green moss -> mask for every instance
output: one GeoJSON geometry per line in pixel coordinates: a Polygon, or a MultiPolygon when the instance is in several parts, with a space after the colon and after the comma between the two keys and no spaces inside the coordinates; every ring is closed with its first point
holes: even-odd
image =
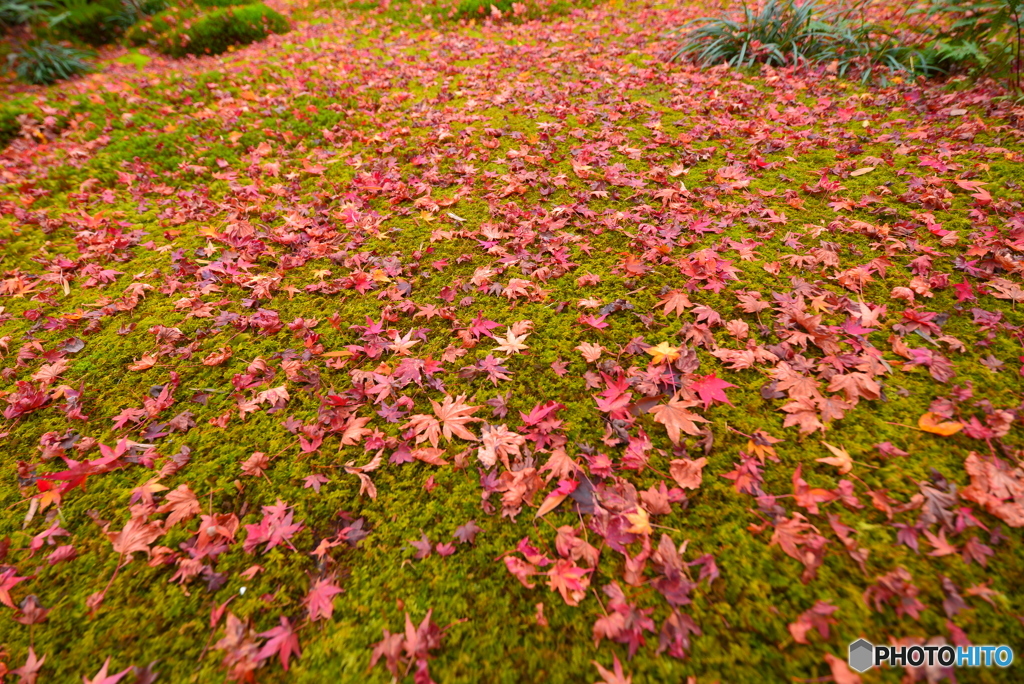
{"type": "Polygon", "coordinates": [[[0,108],[0,148],[5,147],[11,140],[17,136],[21,129],[18,117],[26,112],[17,106],[5,105],[0,108]]]}
{"type": "Polygon", "coordinates": [[[130,45],[139,46],[155,41],[162,36],[194,19],[199,13],[195,6],[190,4],[183,4],[170,7],[141,22],[134,24],[126,33],[125,38],[130,45]]]}
{"type": "Polygon", "coordinates": [[[157,38],[157,47],[166,54],[177,57],[188,55],[220,54],[235,46],[245,45],[261,40],[274,33],[286,33],[289,29],[289,24],[283,16],[260,2],[233,7],[227,7],[201,14],[195,18],[171,28],[157,38]]]}
{"type": "Polygon", "coordinates": [[[147,65],[152,60],[149,56],[141,54],[136,50],[132,50],[117,59],[118,62],[124,64],[141,68],[147,65]]]}

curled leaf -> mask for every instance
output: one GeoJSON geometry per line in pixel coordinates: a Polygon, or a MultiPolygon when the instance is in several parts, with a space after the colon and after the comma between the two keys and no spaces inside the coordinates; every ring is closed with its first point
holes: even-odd
{"type": "Polygon", "coordinates": [[[923,431],[944,436],[950,436],[962,430],[964,426],[961,422],[942,421],[941,417],[931,412],[926,412],[919,418],[918,427],[923,431]]]}

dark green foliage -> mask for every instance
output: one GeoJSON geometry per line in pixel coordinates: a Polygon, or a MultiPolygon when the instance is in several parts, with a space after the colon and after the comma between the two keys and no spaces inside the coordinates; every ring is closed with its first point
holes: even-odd
{"type": "Polygon", "coordinates": [[[244,45],[261,40],[271,33],[285,33],[289,28],[288,22],[283,16],[261,3],[247,5],[216,10],[187,21],[161,35],[157,40],[158,48],[166,54],[177,57],[189,54],[198,55],[223,53],[231,46],[244,45]]]}
{"type": "Polygon", "coordinates": [[[858,69],[866,79],[880,66],[889,71],[932,74],[957,70],[1012,72],[1014,76],[1011,86],[1019,89],[1021,34],[1024,5],[1023,0],[979,0],[972,2],[953,0],[933,0],[926,6],[907,9],[907,16],[922,15],[925,21],[914,30],[893,30],[864,18],[865,2],[855,2],[849,5],[815,0],[769,0],[758,9],[744,2],[741,17],[732,14],[697,19],[682,27],[684,42],[672,59],[688,56],[706,66],[723,63],[738,67],[762,63],[777,66],[811,63],[827,64],[841,76],[858,69]]]}
{"type": "Polygon", "coordinates": [[[17,108],[10,106],[4,106],[0,108],[0,148],[5,147],[20,131],[20,125],[16,119],[22,112],[17,108]]]}
{"type": "Polygon", "coordinates": [[[134,22],[134,11],[122,4],[121,0],[60,0],[49,20],[49,24],[55,34],[62,38],[78,41],[94,46],[101,46],[115,41],[123,34],[124,30],[134,22]]]}
{"type": "Polygon", "coordinates": [[[840,22],[831,27],[831,39],[816,56],[815,61],[835,64],[838,76],[846,76],[853,67],[861,66],[863,76],[870,76],[873,67],[880,66],[892,72],[907,72],[913,74],[933,75],[943,70],[939,56],[933,48],[924,45],[903,43],[898,35],[887,31],[879,26],[868,23],[840,22]]]}
{"type": "Polygon", "coordinates": [[[196,0],[196,5],[203,7],[226,7],[237,6],[246,4],[245,0],[196,0]]]}
{"type": "Polygon", "coordinates": [[[1013,73],[1011,87],[1020,88],[1022,30],[1024,26],[1024,0],[979,0],[964,2],[957,0],[933,0],[927,7],[912,10],[911,14],[923,14],[927,21],[925,35],[933,41],[930,46],[939,62],[946,70],[965,69],[977,72],[1013,73]]]}
{"type": "Polygon", "coordinates": [[[91,71],[92,67],[86,60],[91,54],[84,51],[44,41],[40,41],[24,48],[8,57],[13,63],[15,72],[20,80],[35,85],[46,85],[91,71]]]}
{"type": "Polygon", "coordinates": [[[727,16],[699,18],[683,27],[685,41],[672,58],[688,56],[705,65],[724,63],[734,67],[752,66],[756,63],[780,66],[814,63],[826,64],[839,75],[845,75],[858,66],[865,77],[870,76],[874,67],[881,66],[893,71],[931,73],[937,70],[935,52],[915,45],[905,45],[896,34],[863,18],[863,2],[845,6],[812,0],[800,4],[794,0],[769,0],[758,10],[744,2],[740,19],[727,16]]]}
{"type": "Polygon", "coordinates": [[[4,28],[17,25],[30,23],[45,18],[52,7],[52,3],[45,0],[0,0],[0,27],[4,28]]]}
{"type": "Polygon", "coordinates": [[[813,58],[825,51],[833,37],[833,31],[827,20],[835,18],[826,15],[815,1],[798,4],[791,0],[768,0],[759,11],[744,2],[742,19],[736,20],[724,16],[699,18],[688,24],[695,27],[686,34],[687,41],[674,56],[692,55],[700,62],[706,64],[726,63],[732,66],[747,66],[760,62],[775,66],[790,64],[813,58]]]}

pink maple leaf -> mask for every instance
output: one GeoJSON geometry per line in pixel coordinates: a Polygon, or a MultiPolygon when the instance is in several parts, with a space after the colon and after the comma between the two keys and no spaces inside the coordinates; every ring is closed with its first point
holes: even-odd
{"type": "Polygon", "coordinates": [[[315,580],[303,602],[307,607],[310,621],[332,618],[334,608],[333,603],[333,597],[344,591],[333,583],[333,577],[328,577],[315,580]]]}
{"type": "Polygon", "coordinates": [[[270,630],[258,634],[257,636],[270,639],[262,647],[257,655],[257,659],[261,660],[277,654],[285,672],[289,669],[289,660],[293,655],[297,658],[301,657],[300,645],[297,636],[294,632],[290,623],[285,616],[280,616],[280,625],[270,630]]]}

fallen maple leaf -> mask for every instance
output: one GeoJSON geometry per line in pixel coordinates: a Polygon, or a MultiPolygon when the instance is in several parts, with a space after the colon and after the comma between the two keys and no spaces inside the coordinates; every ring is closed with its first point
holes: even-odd
{"type": "Polygon", "coordinates": [[[108,675],[108,668],[112,657],[108,656],[102,667],[96,675],[91,679],[83,677],[83,684],[116,684],[132,670],[131,666],[120,672],[112,675],[108,675]]]}
{"type": "Polygon", "coordinates": [[[28,652],[26,663],[21,667],[11,671],[11,674],[19,676],[19,684],[36,684],[39,672],[46,660],[47,656],[45,655],[41,658],[37,658],[33,648],[30,646],[28,652]]]}
{"type": "Polygon", "coordinates": [[[964,425],[959,422],[954,422],[942,421],[941,417],[931,412],[927,412],[919,418],[918,427],[923,431],[944,436],[950,436],[957,433],[963,429],[964,425]]]}
{"type": "Polygon", "coordinates": [[[971,483],[961,491],[963,498],[981,505],[990,513],[1015,528],[1024,527],[1024,469],[1011,465],[994,455],[982,456],[972,451],[964,463],[965,469],[971,479],[971,483]]]}
{"type": "Polygon", "coordinates": [[[686,293],[680,290],[672,290],[663,296],[660,304],[663,308],[665,314],[667,315],[674,312],[678,316],[685,312],[686,308],[693,305],[686,293]]]}
{"type": "Polygon", "coordinates": [[[333,583],[333,578],[328,577],[315,580],[303,601],[308,611],[308,616],[311,621],[322,619],[330,620],[334,609],[332,597],[344,591],[333,583]]]}
{"type": "Polygon", "coordinates": [[[696,425],[697,422],[709,422],[700,416],[687,410],[697,405],[698,402],[692,400],[682,401],[674,397],[666,404],[658,405],[650,409],[655,421],[664,425],[672,442],[678,445],[681,431],[694,436],[702,434],[696,425]]]}
{"type": "Polygon", "coordinates": [[[559,486],[546,497],[544,501],[535,514],[535,518],[542,517],[552,510],[559,506],[577,487],[576,481],[570,480],[564,480],[559,483],[559,486]]]}
{"type": "Polygon", "coordinates": [[[265,469],[269,466],[269,459],[264,452],[254,452],[251,456],[241,463],[241,471],[244,475],[257,477],[264,474],[265,469]]]}
{"type": "Polygon", "coordinates": [[[1007,299],[1016,302],[1024,302],[1024,289],[1020,285],[1001,278],[997,278],[987,283],[987,287],[990,288],[990,294],[994,297],[1000,299],[1007,299]]]}
{"type": "Polygon", "coordinates": [[[592,363],[598,360],[601,356],[604,350],[604,346],[592,344],[587,342],[583,342],[574,349],[580,351],[587,363],[592,363]]]}
{"type": "Polygon", "coordinates": [[[819,600],[812,608],[802,613],[796,621],[787,626],[796,643],[809,644],[807,634],[815,629],[823,639],[828,640],[830,632],[830,625],[836,625],[838,621],[830,616],[839,608],[824,601],[819,600]]]}
{"type": "Polygon", "coordinates": [[[594,568],[583,568],[576,566],[572,560],[559,559],[547,573],[549,580],[548,586],[553,590],[558,591],[568,606],[577,606],[585,595],[590,584],[589,574],[593,572],[594,568]]]}
{"type": "Polygon", "coordinates": [[[839,474],[848,474],[852,469],[853,464],[850,454],[843,448],[834,446],[823,441],[821,443],[835,456],[831,457],[825,457],[816,459],[817,462],[825,463],[839,468],[839,474]]]}
{"type": "Polygon", "coordinates": [[[112,544],[114,551],[123,556],[129,557],[136,552],[144,552],[148,557],[150,554],[150,545],[165,532],[159,522],[152,523],[147,521],[143,518],[133,517],[120,532],[107,534],[112,544]]]}
{"type": "Polygon", "coordinates": [[[631,524],[625,531],[631,534],[647,535],[653,534],[653,530],[650,525],[648,512],[643,508],[639,507],[633,511],[624,513],[624,516],[631,524]]]}
{"type": "Polygon", "coordinates": [[[157,357],[151,354],[144,354],[140,360],[128,366],[128,369],[134,371],[142,371],[153,367],[158,361],[157,357]]]}
{"type": "MultiPolygon", "coordinates": [[[[431,400],[432,407],[442,426],[441,434],[450,441],[455,436],[472,441],[479,441],[477,437],[464,426],[471,422],[477,422],[481,420],[470,416],[481,407],[465,404],[465,395],[460,395],[454,399],[449,396],[444,397],[443,401],[440,405],[435,401],[431,400]]],[[[434,446],[438,446],[435,441],[434,446]]]]}
{"type": "Polygon", "coordinates": [[[159,483],[159,478],[152,478],[144,484],[134,489],[130,501],[132,503],[142,500],[148,505],[154,505],[154,495],[167,490],[167,487],[159,483]]]}
{"type": "Polygon", "coordinates": [[[256,657],[259,661],[277,654],[284,670],[288,672],[290,659],[293,655],[297,658],[301,658],[300,644],[297,636],[294,632],[290,622],[285,616],[280,616],[280,624],[276,627],[258,634],[257,636],[270,639],[263,645],[256,657]]]}
{"type": "Polygon", "coordinates": [[[934,557],[938,557],[960,553],[958,548],[946,539],[946,534],[944,529],[940,529],[937,535],[925,530],[923,534],[928,541],[934,548],[928,555],[934,557]]]}
{"type": "Polygon", "coordinates": [[[168,511],[172,512],[165,521],[165,529],[169,529],[179,522],[190,519],[201,512],[201,506],[194,494],[185,483],[166,494],[165,503],[158,508],[156,512],[163,513],[168,511]]]}
{"type": "Polygon", "coordinates": [[[721,379],[714,374],[701,377],[689,385],[689,389],[697,393],[700,398],[704,403],[704,409],[709,408],[712,402],[717,401],[732,405],[725,394],[724,390],[730,388],[735,388],[736,386],[721,379]]]}
{"type": "Polygon", "coordinates": [[[681,488],[694,490],[698,488],[702,481],[702,471],[707,463],[707,459],[703,457],[694,460],[688,459],[675,459],[670,461],[670,475],[681,488]]]}
{"type": "Polygon", "coordinates": [[[861,684],[861,677],[852,671],[849,667],[846,661],[839,658],[827,652],[824,657],[831,670],[832,678],[836,684],[861,684]]]}
{"type": "Polygon", "coordinates": [[[613,654],[613,671],[609,671],[596,661],[591,662],[597,669],[603,680],[594,684],[632,684],[632,677],[624,674],[622,666],[617,656],[613,654]]]}
{"type": "Polygon", "coordinates": [[[14,568],[7,568],[0,576],[0,602],[14,610],[15,606],[10,594],[10,590],[15,586],[26,579],[26,577],[18,577],[14,568]]]}
{"type": "Polygon", "coordinates": [[[204,358],[202,362],[204,366],[216,366],[231,358],[233,352],[230,346],[224,346],[226,347],[221,347],[204,358]]]}
{"type": "Polygon", "coordinates": [[[499,343],[499,346],[495,347],[494,350],[510,355],[515,355],[529,348],[523,343],[530,333],[524,333],[517,336],[512,328],[507,328],[504,338],[494,336],[493,339],[499,343]]]}
{"type": "Polygon", "coordinates": [[[453,536],[459,541],[464,544],[474,544],[476,535],[483,530],[476,524],[475,520],[470,520],[465,524],[457,528],[453,536]]]}
{"type": "MultiPolygon", "coordinates": [[[[17,622],[26,625],[40,624],[46,622],[48,613],[53,609],[47,609],[40,604],[37,597],[33,595],[29,595],[20,602],[19,606],[22,614],[14,618],[17,622]]],[[[0,651],[1,656],[3,651],[0,651]]]]}
{"type": "Polygon", "coordinates": [[[672,362],[676,360],[680,357],[680,351],[678,347],[672,346],[669,342],[665,341],[655,346],[649,347],[646,351],[652,358],[652,363],[659,364],[665,362],[672,362]]]}
{"type": "Polygon", "coordinates": [[[68,368],[68,363],[65,359],[61,359],[51,364],[45,364],[31,376],[32,380],[40,382],[45,386],[50,384],[68,368]]]}

